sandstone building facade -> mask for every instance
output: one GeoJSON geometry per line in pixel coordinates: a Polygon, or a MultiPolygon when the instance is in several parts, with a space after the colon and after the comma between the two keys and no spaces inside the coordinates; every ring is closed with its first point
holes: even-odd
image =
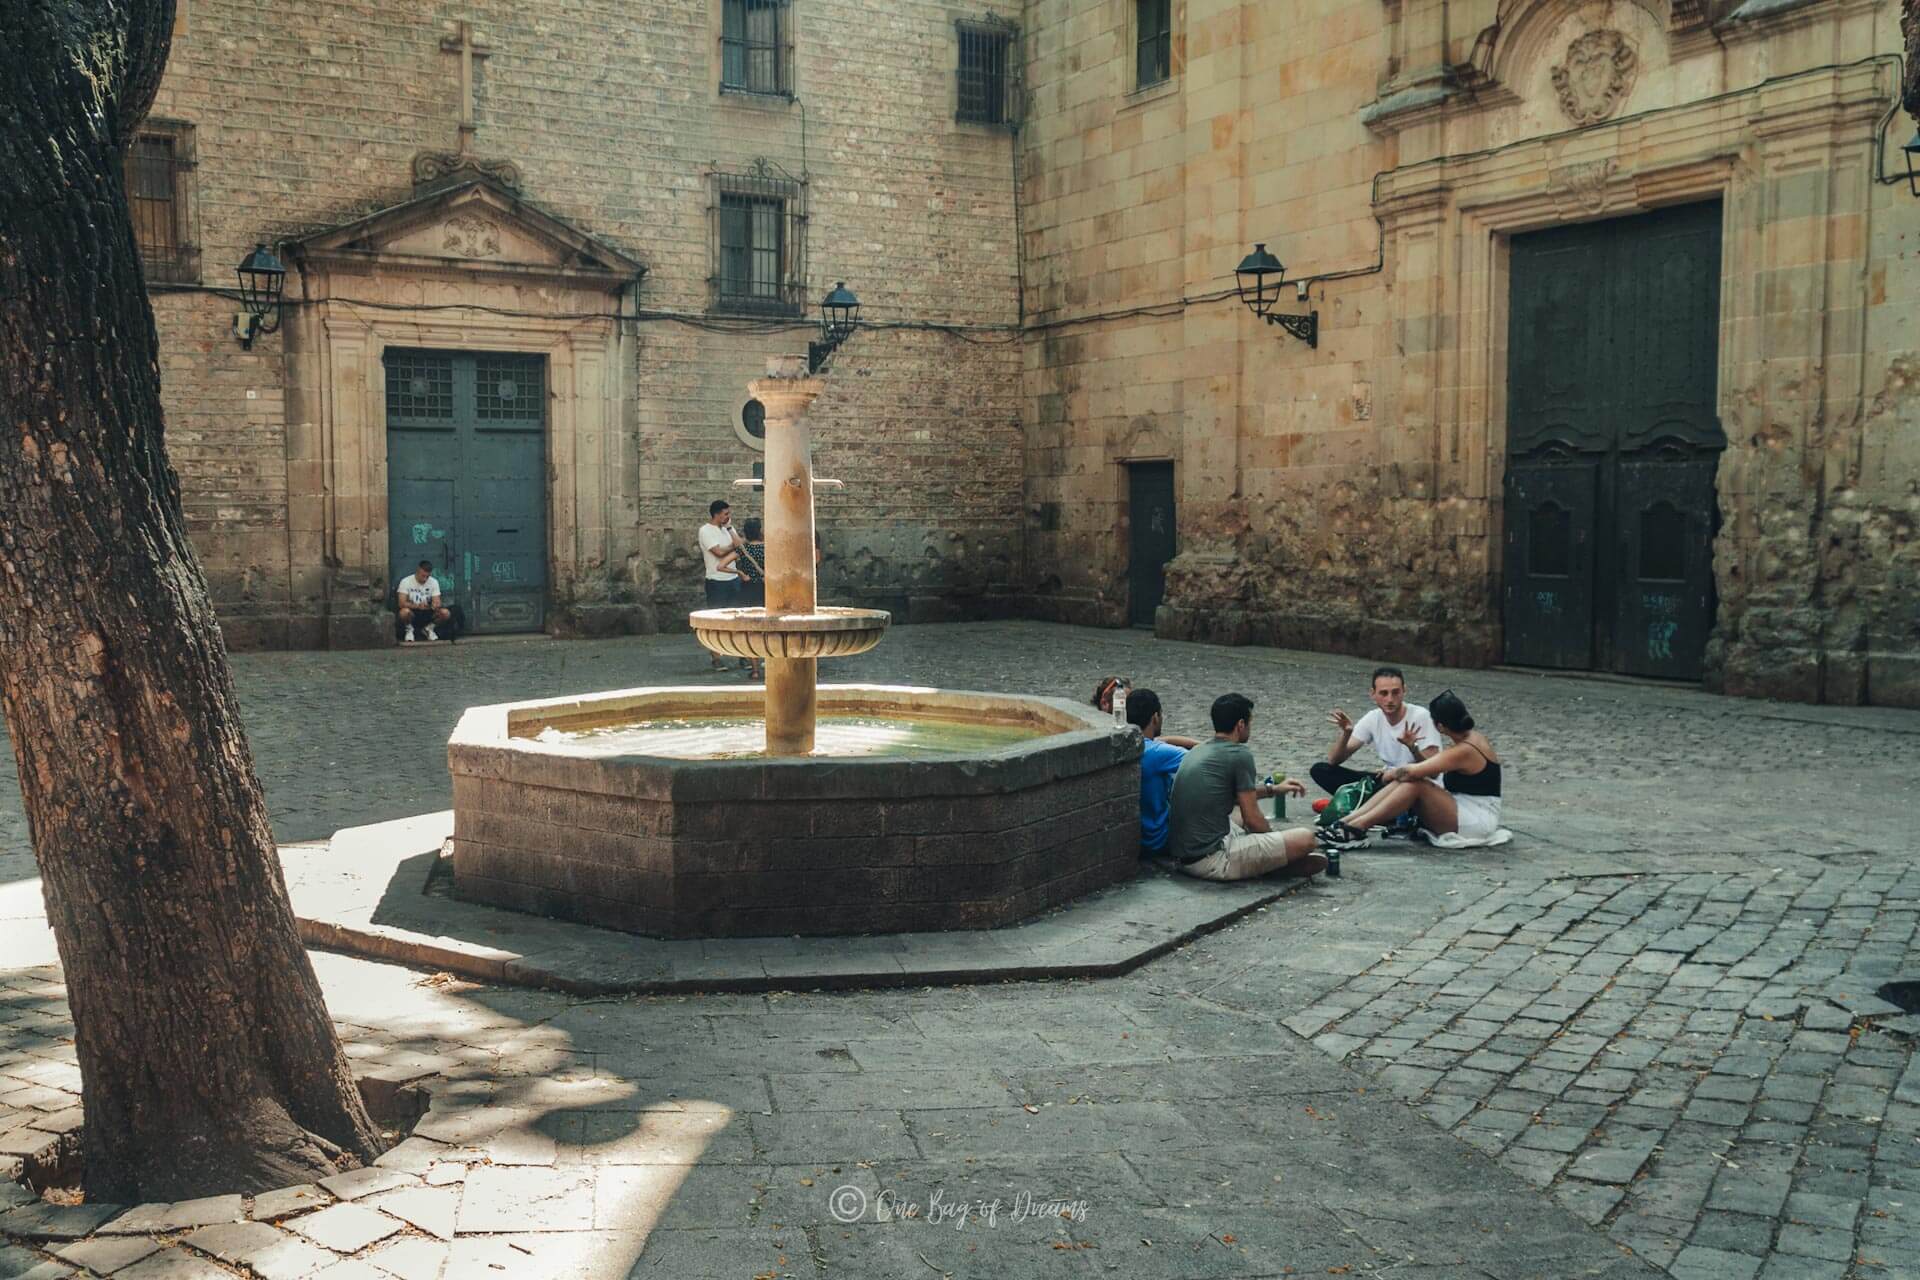
{"type": "Polygon", "coordinates": [[[847,482],[823,510],[829,596],[925,618],[1019,615],[1470,665],[1509,662],[1704,680],[1710,688],[1811,700],[1920,705],[1920,442],[1914,407],[1920,208],[1903,177],[1898,0],[718,0],[433,4],[402,15],[350,0],[306,0],[268,12],[227,0],[186,0],[168,78],[131,174],[163,344],[171,445],[228,635],[239,645],[384,643],[384,596],[417,550],[446,566],[483,626],[579,633],[676,628],[699,587],[691,533],[706,509],[758,457],[744,388],[766,355],[800,349],[807,306],[842,278],[861,295],[867,326],[836,355],[816,416],[821,472],[847,482]],[[259,240],[283,246],[291,271],[283,326],[244,349],[231,336],[231,267],[259,240]],[[1287,265],[1270,324],[1234,297],[1236,265],[1260,242],[1287,265]]]}

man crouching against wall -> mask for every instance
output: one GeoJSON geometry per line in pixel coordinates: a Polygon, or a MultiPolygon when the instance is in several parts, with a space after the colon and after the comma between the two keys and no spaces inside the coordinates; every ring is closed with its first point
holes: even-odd
{"type": "Polygon", "coordinates": [[[1304,786],[1292,780],[1273,787],[1258,783],[1254,757],[1248,746],[1254,702],[1242,694],[1230,693],[1217,698],[1210,709],[1215,735],[1188,752],[1175,777],[1171,793],[1167,852],[1187,875],[1219,882],[1256,878],[1284,868],[1292,875],[1310,876],[1328,868],[1328,858],[1316,848],[1315,833],[1307,827],[1274,832],[1259,808],[1258,801],[1280,793],[1304,795],[1304,786]]]}

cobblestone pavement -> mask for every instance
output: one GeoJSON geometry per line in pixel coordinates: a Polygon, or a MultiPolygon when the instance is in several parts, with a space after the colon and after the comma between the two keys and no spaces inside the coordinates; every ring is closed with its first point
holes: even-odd
{"type": "MultiPolygon", "coordinates": [[[[590,1000],[453,983],[339,956],[316,959],[357,1063],[387,1086],[422,1081],[435,1109],[387,1164],[407,1177],[270,1200],[143,1212],[118,1237],[161,1244],[114,1276],[196,1275],[221,1256],[263,1275],[414,1276],[1161,1276],[1390,1275],[1407,1280],[1567,1276],[1920,1277],[1920,1079],[1912,1070],[1912,1021],[1873,995],[1889,979],[1920,976],[1912,941],[1920,897],[1908,809],[1920,715],[1720,700],[1688,690],[1509,673],[1408,671],[1416,699],[1452,682],[1509,761],[1511,846],[1472,854],[1417,853],[1398,843],[1349,855],[1344,880],[1317,884],[1120,980],[855,994],[590,1000]],[[1029,1195],[1086,1203],[1086,1213],[935,1224],[941,1205],[1029,1195]],[[828,1198],[845,1184],[866,1197],[854,1223],[836,1222],[828,1198]],[[879,1222],[883,1190],[921,1210],[879,1222]]],[[[443,653],[249,656],[238,663],[251,734],[283,837],[444,806],[440,724],[384,723],[409,698],[450,727],[467,702],[707,678],[689,640],[673,637],[590,644],[465,645],[443,653]]],[[[901,630],[833,676],[1061,694],[1117,669],[1162,692],[1174,729],[1200,730],[1213,693],[1235,687],[1256,698],[1255,752],[1297,775],[1326,745],[1319,719],[1329,705],[1363,706],[1366,664],[1332,657],[1163,643],[1138,634],[1011,624],[901,630]]],[[[0,974],[0,1153],[38,1159],[81,1119],[57,971],[0,974]]],[[[60,1230],[102,1240],[117,1227],[28,1205],[0,1219],[22,1252],[0,1255],[0,1276],[50,1264],[60,1230]]]]}
{"type": "Polygon", "coordinates": [[[1284,1023],[1333,1056],[1368,1071],[1427,1115],[1641,1256],[1687,1276],[1844,1276],[1856,1258],[1863,1274],[1912,1265],[1920,1251],[1920,1218],[1903,1203],[1920,1191],[1920,1072],[1907,1037],[1920,1023],[1871,994],[1907,967],[1920,904],[1920,870],[1849,865],[1733,873],[1517,879],[1461,905],[1446,920],[1342,984],[1284,1023]]]}
{"type": "MultiPolygon", "coordinates": [[[[1869,818],[1896,812],[1886,789],[1907,779],[1894,757],[1916,758],[1920,716],[1898,710],[1821,708],[1714,698],[1686,688],[1615,684],[1522,673],[1407,668],[1415,700],[1454,686],[1518,774],[1507,809],[1542,817],[1542,835],[1580,834],[1587,809],[1633,817],[1639,798],[1673,794],[1675,774],[1696,777],[1745,766],[1759,743],[1792,742],[1790,767],[1767,781],[1765,829],[1741,843],[1699,842],[1712,822],[1677,820],[1678,847],[1755,848],[1799,835],[1792,821],[1799,807],[1817,803],[1823,819],[1858,808],[1846,826],[1863,838],[1869,818]],[[1609,797],[1589,807],[1587,794],[1609,797]]],[[[254,756],[282,841],[321,838],[342,827],[447,807],[445,744],[464,706],[646,685],[714,683],[704,652],[686,635],[595,642],[502,641],[362,652],[239,654],[232,661],[254,756]]],[[[1254,747],[1263,760],[1301,776],[1331,740],[1323,715],[1333,705],[1364,711],[1369,663],[1337,656],[1156,641],[1146,633],[1006,623],[898,627],[872,652],[823,664],[824,678],[1084,697],[1106,672],[1121,671],[1162,694],[1170,730],[1204,735],[1207,709],[1216,693],[1236,689],[1257,699],[1254,747]]],[[[0,768],[0,856],[30,851],[13,772],[0,768]]],[[[1735,832],[1745,835],[1755,819],[1740,805],[1735,832]]]]}

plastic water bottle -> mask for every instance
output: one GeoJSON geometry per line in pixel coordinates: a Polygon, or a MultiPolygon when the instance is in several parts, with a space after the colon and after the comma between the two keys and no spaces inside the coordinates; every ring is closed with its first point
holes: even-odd
{"type": "Polygon", "coordinates": [[[1128,683],[1124,680],[1118,680],[1114,685],[1111,696],[1111,702],[1114,718],[1117,723],[1123,726],[1128,725],[1126,707],[1129,689],[1128,683]]]}
{"type": "MultiPolygon", "coordinates": [[[[1276,790],[1273,797],[1274,807],[1272,816],[1276,819],[1284,819],[1286,815],[1284,794],[1276,790]]],[[[1271,789],[1277,786],[1274,774],[1269,773],[1264,780],[1266,786],[1271,789]]],[[[1280,781],[1285,781],[1284,776],[1280,781]]]]}

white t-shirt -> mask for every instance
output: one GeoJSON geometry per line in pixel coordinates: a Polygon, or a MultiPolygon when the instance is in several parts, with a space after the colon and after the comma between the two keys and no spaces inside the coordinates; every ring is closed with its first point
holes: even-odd
{"type": "Polygon", "coordinates": [[[1416,763],[1414,755],[1399,739],[1409,723],[1415,726],[1422,751],[1442,744],[1427,708],[1413,704],[1405,704],[1403,717],[1399,725],[1390,725],[1382,711],[1376,706],[1355,723],[1350,739],[1353,743],[1371,747],[1386,766],[1396,766],[1416,763]]]}
{"type": "Polygon", "coordinates": [[[402,594],[409,605],[430,605],[435,597],[441,595],[441,587],[436,578],[430,575],[423,583],[412,573],[401,579],[397,590],[402,594]]]}
{"type": "Polygon", "coordinates": [[[739,577],[736,573],[719,567],[719,557],[734,546],[730,529],[716,526],[709,520],[700,527],[698,539],[705,560],[705,575],[708,580],[735,581],[739,577]]]}

